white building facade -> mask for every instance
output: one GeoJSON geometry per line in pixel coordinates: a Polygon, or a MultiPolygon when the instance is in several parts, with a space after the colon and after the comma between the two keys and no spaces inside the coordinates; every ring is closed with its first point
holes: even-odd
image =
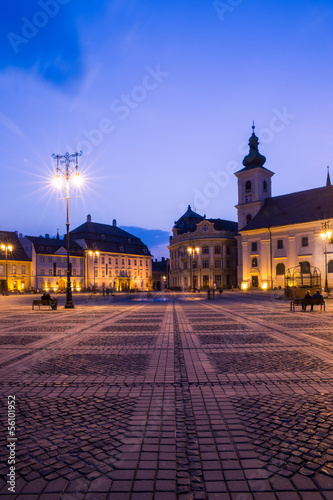
{"type": "Polygon", "coordinates": [[[249,141],[250,153],[243,160],[244,168],[234,174],[238,179],[238,217],[239,227],[238,246],[238,285],[243,288],[284,288],[286,283],[285,276],[288,271],[297,268],[294,272],[298,276],[297,281],[289,281],[288,286],[298,286],[301,282],[305,286],[311,286],[310,275],[315,272],[321,275],[320,285],[323,289],[327,280],[329,287],[333,287],[333,241],[327,229],[333,228],[333,191],[328,174],[326,186],[305,191],[275,197],[271,196],[271,178],[274,174],[263,166],[267,159],[258,150],[258,138],[254,135],[254,129],[249,141]]]}

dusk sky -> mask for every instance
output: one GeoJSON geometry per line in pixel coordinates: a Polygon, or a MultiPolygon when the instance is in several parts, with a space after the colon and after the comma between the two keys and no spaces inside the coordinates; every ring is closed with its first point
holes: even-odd
{"type": "Polygon", "coordinates": [[[85,222],[88,212],[94,222],[110,224],[115,218],[120,226],[161,230],[144,241],[156,257],[167,256],[166,241],[173,225],[190,204],[197,212],[208,217],[236,220],[237,181],[233,173],[241,168],[254,119],[261,153],[267,157],[265,167],[273,171],[273,196],[323,186],[326,180],[326,167],[330,164],[333,177],[333,2],[317,0],[190,0],[37,0],[4,0],[2,4],[0,58],[1,88],[0,128],[1,132],[1,230],[17,230],[25,235],[64,234],[66,218],[64,194],[48,187],[57,165],[50,155],[83,151],[79,166],[85,180],[82,191],[70,190],[70,230],[85,222]]]}

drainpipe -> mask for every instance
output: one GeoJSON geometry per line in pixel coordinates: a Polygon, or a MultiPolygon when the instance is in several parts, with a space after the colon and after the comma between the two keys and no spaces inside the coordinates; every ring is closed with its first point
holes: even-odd
{"type": "Polygon", "coordinates": [[[266,228],[268,229],[270,237],[270,279],[270,289],[274,288],[273,287],[272,267],[272,238],[271,234],[270,227],[266,228]]]}

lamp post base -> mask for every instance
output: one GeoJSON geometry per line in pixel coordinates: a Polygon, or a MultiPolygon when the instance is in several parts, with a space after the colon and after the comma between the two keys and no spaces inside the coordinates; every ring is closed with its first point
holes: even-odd
{"type": "Polygon", "coordinates": [[[71,302],[67,303],[67,301],[64,307],[65,308],[74,308],[75,307],[73,303],[71,302]]]}

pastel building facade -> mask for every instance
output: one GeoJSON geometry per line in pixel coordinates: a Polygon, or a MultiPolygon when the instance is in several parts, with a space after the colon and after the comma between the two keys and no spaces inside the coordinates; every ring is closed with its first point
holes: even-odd
{"type": "Polygon", "coordinates": [[[181,218],[174,225],[168,248],[170,257],[169,272],[169,288],[174,289],[184,290],[193,289],[213,289],[230,288],[237,285],[237,242],[235,238],[238,223],[220,219],[209,219],[196,213],[189,207],[181,218]]]}

